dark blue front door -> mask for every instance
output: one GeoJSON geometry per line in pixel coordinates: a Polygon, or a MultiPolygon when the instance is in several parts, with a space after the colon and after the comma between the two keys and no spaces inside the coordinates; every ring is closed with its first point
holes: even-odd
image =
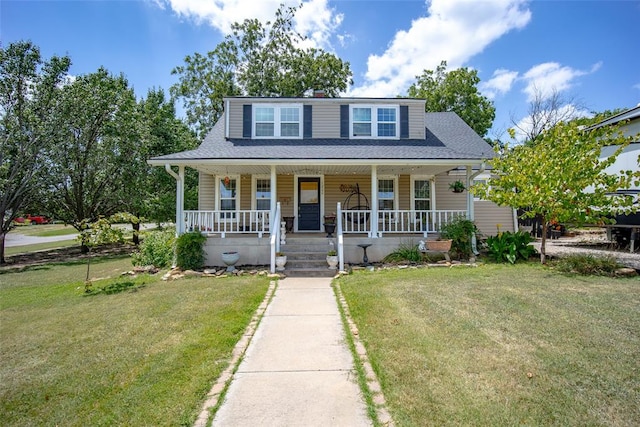
{"type": "Polygon", "coordinates": [[[298,231],[320,231],[320,178],[298,178],[298,231]]]}

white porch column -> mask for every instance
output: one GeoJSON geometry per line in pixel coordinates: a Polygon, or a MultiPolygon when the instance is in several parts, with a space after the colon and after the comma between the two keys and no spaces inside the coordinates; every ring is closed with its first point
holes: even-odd
{"type": "MultiPolygon", "coordinates": [[[[270,186],[271,192],[270,215],[270,222],[272,222],[275,215],[276,210],[277,196],[277,183],[276,166],[271,164],[270,171],[270,186]]],[[[279,227],[281,224],[274,224],[274,227],[279,227]]]]}
{"type": "Polygon", "coordinates": [[[178,174],[179,178],[177,181],[176,214],[177,219],[176,226],[179,236],[185,232],[184,207],[184,177],[185,171],[184,166],[179,166],[178,174]]]}
{"type": "Polygon", "coordinates": [[[474,204],[473,195],[470,190],[470,186],[472,185],[472,166],[466,166],[466,179],[467,201],[467,213],[468,217],[472,222],[474,219],[474,204]]]}
{"type": "Polygon", "coordinates": [[[378,238],[378,214],[377,187],[378,183],[377,174],[377,165],[371,165],[371,205],[370,230],[372,238],[378,238]]]}

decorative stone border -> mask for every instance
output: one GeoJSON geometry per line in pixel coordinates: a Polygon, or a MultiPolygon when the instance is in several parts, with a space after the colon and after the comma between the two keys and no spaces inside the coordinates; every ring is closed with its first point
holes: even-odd
{"type": "Polygon", "coordinates": [[[378,379],[368,358],[365,347],[359,337],[359,332],[357,327],[350,314],[348,306],[341,289],[339,282],[333,281],[334,288],[346,320],[349,332],[353,341],[356,353],[365,372],[367,386],[372,396],[378,421],[384,426],[390,427],[394,427],[395,425],[386,405],[386,401],[384,396],[378,379]]]}

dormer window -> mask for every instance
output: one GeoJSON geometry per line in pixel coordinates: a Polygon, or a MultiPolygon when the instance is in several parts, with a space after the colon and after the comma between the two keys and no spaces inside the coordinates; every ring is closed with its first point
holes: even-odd
{"type": "Polygon", "coordinates": [[[362,105],[350,105],[350,138],[382,138],[397,139],[399,134],[399,106],[395,105],[382,105],[378,106],[362,105]]]}
{"type": "Polygon", "coordinates": [[[303,123],[302,116],[302,105],[296,104],[253,104],[253,115],[254,120],[252,129],[252,134],[253,138],[287,138],[298,139],[302,137],[302,127],[303,123]]]}

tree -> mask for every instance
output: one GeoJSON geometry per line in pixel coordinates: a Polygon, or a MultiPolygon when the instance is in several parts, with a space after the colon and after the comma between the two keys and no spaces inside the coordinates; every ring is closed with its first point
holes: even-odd
{"type": "Polygon", "coordinates": [[[336,96],[352,84],[350,64],[321,49],[297,47],[306,39],[294,31],[292,24],[297,8],[281,6],[276,13],[275,21],[264,24],[255,19],[232,24],[232,33],[205,56],[198,53],[185,57],[185,65],[176,67],[171,73],[179,76],[179,82],[170,88],[172,95],[183,99],[186,110],[188,124],[194,127],[200,137],[210,130],[223,112],[223,97],[240,95],[301,97],[316,89],[324,90],[327,96],[336,96]]]}
{"type": "Polygon", "coordinates": [[[436,70],[425,70],[421,76],[416,76],[417,81],[408,88],[408,97],[426,99],[426,104],[425,108],[427,112],[438,112],[451,111],[455,112],[479,135],[484,137],[492,125],[495,115],[495,108],[492,102],[479,93],[477,86],[480,81],[476,71],[468,68],[461,68],[447,72],[447,62],[443,60],[436,70]]]}
{"type": "Polygon", "coordinates": [[[51,177],[47,203],[55,217],[83,232],[86,222],[95,222],[100,216],[109,216],[121,210],[125,203],[124,198],[130,196],[125,190],[131,183],[131,168],[144,166],[145,159],[141,150],[142,131],[134,94],[123,75],[113,76],[101,67],[97,72],[79,77],[71,84],[63,88],[60,108],[59,133],[53,146],[48,150],[51,177]]]}
{"type": "MultiPolygon", "coordinates": [[[[124,204],[121,208],[135,216],[131,218],[142,218],[160,223],[164,221],[175,219],[175,180],[163,169],[149,166],[145,161],[152,157],[196,148],[197,140],[186,124],[176,117],[174,103],[166,99],[164,91],[152,88],[148,91],[146,99],[140,100],[137,107],[143,131],[143,136],[139,143],[140,160],[126,165],[128,185],[124,189],[128,194],[123,199],[124,204]]],[[[197,207],[197,174],[195,170],[189,169],[185,175],[185,205],[188,209],[197,207]]],[[[139,222],[134,221],[132,225],[134,230],[134,244],[138,243],[139,222]]]]}
{"type": "Polygon", "coordinates": [[[554,88],[548,95],[539,89],[534,87],[533,92],[533,98],[528,107],[527,117],[520,121],[516,121],[512,116],[513,129],[522,136],[523,142],[527,144],[535,144],[538,138],[543,132],[552,128],[557,124],[561,122],[567,122],[578,118],[585,109],[579,101],[573,97],[563,95],[554,88]]]}
{"type": "Polygon", "coordinates": [[[491,161],[492,173],[496,175],[488,184],[480,184],[471,188],[473,192],[500,205],[515,208],[528,208],[527,217],[541,216],[542,220],[541,262],[546,263],[546,235],[549,222],[584,224],[606,221],[611,212],[631,211],[636,198],[622,195],[611,195],[618,190],[629,188],[633,182],[636,186],[640,178],[639,172],[627,171],[620,174],[608,174],[604,171],[633,139],[624,137],[617,127],[604,127],[588,131],[583,130],[578,121],[558,123],[538,136],[535,144],[522,144],[506,148],[503,154],[491,161]],[[598,159],[602,148],[609,145],[620,146],[613,155],[603,160],[598,159]]]}
{"type": "Polygon", "coordinates": [[[42,181],[42,171],[46,164],[45,151],[59,129],[54,124],[60,87],[71,63],[69,57],[52,56],[46,63],[42,60],[39,48],[30,42],[22,41],[9,44],[6,49],[0,47],[0,236],[0,264],[5,262],[4,249],[6,233],[11,229],[12,223],[35,193],[42,181]]]}

